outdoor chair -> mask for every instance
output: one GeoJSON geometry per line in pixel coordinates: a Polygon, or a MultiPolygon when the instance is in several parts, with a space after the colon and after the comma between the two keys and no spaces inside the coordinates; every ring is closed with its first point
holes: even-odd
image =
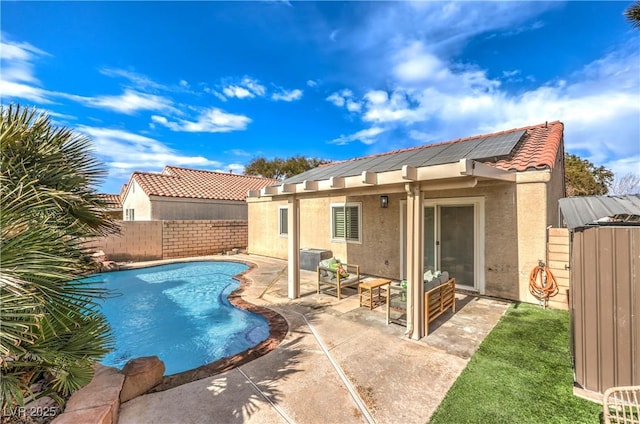
{"type": "Polygon", "coordinates": [[[342,263],[332,258],[330,259],[321,261],[317,269],[317,291],[318,295],[322,291],[329,294],[332,294],[334,288],[338,299],[340,301],[342,288],[354,286],[357,287],[360,282],[360,269],[359,265],[342,263]]]}
{"type": "Polygon", "coordinates": [[[640,424],[640,386],[621,386],[617,387],[612,387],[606,390],[603,396],[603,416],[605,424],[640,424]]]}

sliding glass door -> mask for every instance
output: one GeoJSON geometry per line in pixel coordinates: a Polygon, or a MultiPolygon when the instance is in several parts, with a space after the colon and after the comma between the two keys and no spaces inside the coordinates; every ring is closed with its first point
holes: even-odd
{"type": "MultiPolygon", "coordinates": [[[[424,216],[424,271],[448,271],[451,276],[456,278],[456,284],[462,288],[484,292],[484,198],[473,198],[437,199],[425,199],[424,216]]],[[[401,278],[406,278],[406,232],[407,225],[406,204],[402,202],[400,215],[401,223],[401,267],[400,272],[401,278]]]]}
{"type": "Polygon", "coordinates": [[[438,205],[426,207],[424,214],[425,270],[437,271],[448,271],[450,276],[455,277],[457,285],[471,287],[475,287],[475,209],[474,205],[461,205],[457,206],[438,205]]]}

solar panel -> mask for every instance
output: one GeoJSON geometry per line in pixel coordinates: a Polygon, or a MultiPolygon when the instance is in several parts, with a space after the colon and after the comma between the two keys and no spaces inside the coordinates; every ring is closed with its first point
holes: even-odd
{"type": "Polygon", "coordinates": [[[514,132],[458,142],[428,147],[352,161],[343,162],[333,165],[318,167],[287,179],[284,183],[299,183],[305,180],[325,180],[332,176],[341,177],[360,175],[363,171],[380,172],[399,170],[404,165],[419,167],[456,162],[462,159],[485,159],[509,155],[525,133],[526,129],[514,132]]]}
{"type": "Polygon", "coordinates": [[[445,148],[439,150],[439,151],[431,160],[426,163],[426,165],[438,164],[442,164],[456,162],[463,158],[466,158],[469,153],[481,143],[484,139],[475,139],[441,146],[445,148]]]}
{"type": "Polygon", "coordinates": [[[522,130],[514,132],[487,137],[466,156],[469,159],[482,159],[509,155],[513,149],[520,140],[526,131],[527,130],[522,130]]]}
{"type": "Polygon", "coordinates": [[[417,154],[416,150],[412,150],[394,154],[389,156],[385,162],[383,163],[384,167],[378,172],[383,172],[397,170],[401,169],[403,165],[407,164],[410,165],[411,163],[411,158],[417,154]]]}

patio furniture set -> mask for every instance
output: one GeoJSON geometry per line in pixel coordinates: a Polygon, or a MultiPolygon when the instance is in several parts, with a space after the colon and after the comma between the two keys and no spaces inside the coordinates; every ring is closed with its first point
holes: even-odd
{"type": "MultiPolygon", "coordinates": [[[[386,314],[387,324],[393,323],[406,325],[407,307],[407,289],[406,282],[393,282],[388,279],[379,278],[363,280],[358,265],[344,263],[333,258],[321,261],[317,269],[317,294],[322,292],[336,296],[339,301],[342,297],[342,289],[349,287],[357,287],[360,307],[367,307],[371,310],[382,305],[386,305],[386,314]]],[[[430,323],[449,310],[455,313],[455,289],[456,280],[446,272],[435,276],[428,271],[425,275],[424,291],[425,325],[427,335],[430,323]]]]}

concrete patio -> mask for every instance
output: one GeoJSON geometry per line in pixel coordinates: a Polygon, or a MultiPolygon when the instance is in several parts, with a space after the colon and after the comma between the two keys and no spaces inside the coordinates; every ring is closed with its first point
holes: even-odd
{"type": "Polygon", "coordinates": [[[197,259],[238,260],[258,265],[245,276],[252,281],[241,296],[248,302],[273,309],[285,317],[289,325],[289,331],[282,343],[270,353],[234,369],[164,391],[141,396],[121,405],[119,423],[354,423],[366,422],[387,423],[426,423],[482,341],[495,325],[508,307],[508,302],[462,294],[457,294],[457,312],[452,315],[449,311],[429,326],[429,336],[415,342],[404,336],[404,327],[395,324],[387,325],[384,306],[372,310],[359,307],[357,290],[351,289],[341,301],[326,294],[316,294],[314,272],[301,271],[302,287],[301,298],[293,300],[287,298],[287,261],[249,255],[207,257],[197,259]]]}

